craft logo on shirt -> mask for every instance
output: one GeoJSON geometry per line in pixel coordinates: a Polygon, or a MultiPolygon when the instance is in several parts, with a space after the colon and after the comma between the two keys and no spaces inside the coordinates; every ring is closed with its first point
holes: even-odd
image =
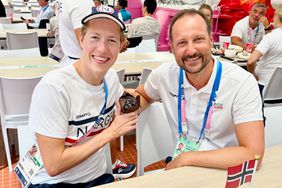
{"type": "Polygon", "coordinates": [[[223,109],[223,103],[215,102],[213,106],[215,109],[223,109]]]}
{"type": "Polygon", "coordinates": [[[169,90],[169,94],[173,97],[177,98],[178,96],[178,94],[174,94],[170,91],[169,90]]]}

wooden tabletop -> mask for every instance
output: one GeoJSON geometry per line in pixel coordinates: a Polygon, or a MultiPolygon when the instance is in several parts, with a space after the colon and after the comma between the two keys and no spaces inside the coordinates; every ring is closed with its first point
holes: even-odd
{"type": "MultiPolygon", "coordinates": [[[[188,187],[195,188],[193,187],[202,188],[221,188],[225,187],[225,185],[227,174],[226,170],[211,169],[207,168],[193,167],[184,167],[152,174],[148,174],[143,176],[115,182],[107,185],[99,186],[102,188],[181,188],[188,187]]],[[[261,169],[257,171],[254,177],[254,181],[253,188],[273,188],[282,187],[282,183],[281,179],[282,175],[282,145],[266,149],[261,169]]]]}
{"type": "Polygon", "coordinates": [[[39,38],[40,37],[47,37],[48,30],[46,29],[15,29],[17,30],[13,29],[7,29],[3,30],[0,30],[0,38],[4,39],[6,38],[6,34],[7,32],[16,33],[26,33],[37,32],[39,38]]]}

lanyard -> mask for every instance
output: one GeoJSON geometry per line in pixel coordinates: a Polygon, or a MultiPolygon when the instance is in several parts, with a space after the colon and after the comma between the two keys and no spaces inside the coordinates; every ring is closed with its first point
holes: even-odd
{"type": "MultiPolygon", "coordinates": [[[[183,83],[183,69],[180,68],[179,82],[178,89],[178,132],[179,134],[183,134],[183,132],[187,133],[187,129],[186,112],[186,104],[184,92],[183,83]]],[[[209,128],[210,127],[210,120],[212,111],[210,111],[212,105],[216,98],[216,93],[218,90],[220,83],[222,71],[222,64],[219,62],[217,62],[217,67],[216,76],[213,85],[212,90],[207,107],[205,113],[202,126],[199,137],[198,141],[201,139],[206,126],[208,127],[209,128]],[[207,126],[207,119],[209,119],[209,122],[208,120],[209,125],[207,126]]]]}
{"type": "Polygon", "coordinates": [[[49,6],[50,5],[46,5],[46,6],[42,8],[42,14],[49,6]]]}
{"type": "MultiPolygon", "coordinates": [[[[106,109],[107,102],[108,96],[108,88],[105,78],[103,82],[104,88],[105,98],[105,102],[102,109],[97,117],[98,117],[95,122],[95,123],[99,123],[99,116],[105,113],[106,109]]],[[[94,129],[93,126],[90,130],[89,128],[89,131],[73,143],[73,146],[78,144],[79,143],[91,134],[94,129]]]]}
{"type": "Polygon", "coordinates": [[[259,30],[260,24],[258,24],[256,28],[255,34],[253,38],[253,31],[248,25],[248,32],[249,36],[248,36],[250,41],[248,41],[254,44],[256,44],[256,40],[259,30]]]}

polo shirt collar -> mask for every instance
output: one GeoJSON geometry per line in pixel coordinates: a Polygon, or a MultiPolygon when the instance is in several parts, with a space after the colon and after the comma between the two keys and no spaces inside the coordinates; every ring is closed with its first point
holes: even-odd
{"type": "MultiPolygon", "coordinates": [[[[204,87],[197,91],[199,92],[208,93],[206,94],[211,94],[212,89],[216,74],[217,66],[218,59],[217,61],[217,59],[212,57],[214,61],[214,64],[212,73],[210,78],[208,82],[204,87]]],[[[186,76],[185,75],[183,80],[184,88],[189,88],[195,90],[196,90],[194,86],[191,85],[186,76]]]]}

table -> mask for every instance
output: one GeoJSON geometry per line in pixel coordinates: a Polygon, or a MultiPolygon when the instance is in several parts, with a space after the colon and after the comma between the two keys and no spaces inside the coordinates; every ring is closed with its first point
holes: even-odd
{"type": "Polygon", "coordinates": [[[6,39],[6,34],[7,32],[16,33],[26,33],[37,32],[39,38],[40,37],[49,37],[47,36],[48,30],[46,29],[6,29],[4,30],[0,30],[0,38],[2,39],[6,39]]]}
{"type": "MultiPolygon", "coordinates": [[[[217,188],[221,188],[225,187],[225,185],[227,174],[226,170],[211,169],[207,168],[195,167],[184,167],[153,174],[150,174],[138,177],[116,182],[109,184],[100,186],[98,187],[105,188],[177,188],[186,187],[217,188]]],[[[266,149],[261,169],[255,173],[253,188],[273,188],[282,187],[281,176],[282,178],[282,145],[281,145],[266,149]]]]}
{"type": "MultiPolygon", "coordinates": [[[[41,74],[45,74],[47,72],[56,68],[60,67],[60,64],[48,57],[22,57],[20,58],[1,58],[0,67],[0,76],[17,78],[22,77],[28,77],[37,76],[41,74]]],[[[117,70],[125,68],[126,74],[140,74],[144,68],[148,68],[153,69],[160,65],[160,64],[169,62],[174,61],[174,57],[171,53],[165,52],[155,52],[153,53],[137,53],[139,54],[131,53],[123,53],[119,54],[117,61],[113,66],[114,69],[117,70]]]]}
{"type": "Polygon", "coordinates": [[[61,66],[54,60],[48,57],[43,57],[39,56],[41,57],[34,57],[14,58],[1,58],[0,67],[0,77],[19,78],[35,77],[36,76],[43,75],[48,72],[61,66]]]}

